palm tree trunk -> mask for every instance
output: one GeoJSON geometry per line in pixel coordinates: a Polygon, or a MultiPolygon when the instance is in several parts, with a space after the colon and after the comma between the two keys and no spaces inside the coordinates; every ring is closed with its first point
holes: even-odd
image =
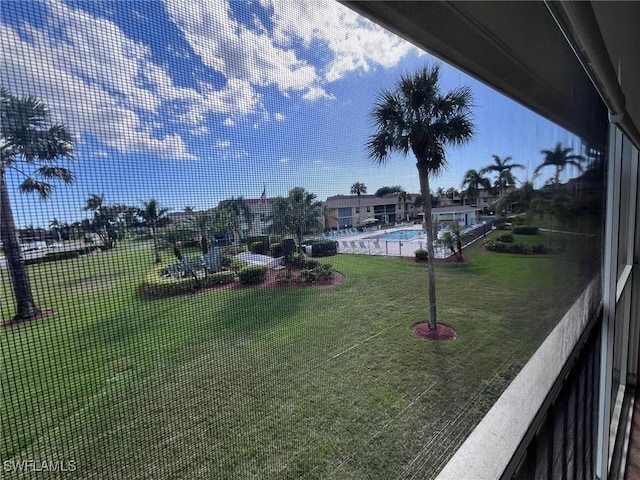
{"type": "Polygon", "coordinates": [[[436,329],[436,297],[435,274],[435,264],[433,243],[434,239],[431,199],[428,173],[425,166],[421,166],[420,160],[417,165],[419,173],[419,178],[421,193],[423,201],[424,219],[427,238],[428,265],[428,275],[429,311],[428,320],[429,328],[433,330],[436,329]]]}
{"type": "Polygon", "coordinates": [[[22,256],[22,254],[18,240],[15,224],[9,198],[5,177],[5,171],[3,167],[0,170],[0,236],[3,246],[7,264],[11,277],[15,296],[16,308],[16,314],[14,318],[19,319],[27,319],[36,316],[40,311],[35,305],[29,280],[22,256]]]}

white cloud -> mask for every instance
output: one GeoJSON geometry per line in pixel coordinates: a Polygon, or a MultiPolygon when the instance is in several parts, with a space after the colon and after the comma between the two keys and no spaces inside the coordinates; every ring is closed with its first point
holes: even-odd
{"type": "Polygon", "coordinates": [[[286,157],[281,157],[279,161],[284,164],[288,163],[290,160],[290,159],[286,157]]]}
{"type": "Polygon", "coordinates": [[[262,2],[274,11],[275,36],[280,43],[289,44],[292,38],[301,39],[307,46],[314,40],[320,40],[326,43],[333,56],[324,68],[323,81],[330,82],[337,80],[354,71],[366,72],[377,65],[387,68],[395,66],[411,50],[418,52],[417,48],[360,16],[355,12],[337,2],[325,0],[300,1],[261,0],[262,2]]]}
{"type": "Polygon", "coordinates": [[[223,124],[228,127],[232,127],[236,124],[235,123],[232,118],[228,117],[224,120],[223,124]]]}
{"type": "Polygon", "coordinates": [[[279,112],[276,112],[274,115],[274,119],[277,121],[284,121],[285,119],[285,115],[279,112]]]}
{"type": "Polygon", "coordinates": [[[166,70],[152,61],[148,47],[127,37],[121,29],[111,21],[95,17],[79,9],[75,9],[55,0],[46,3],[48,10],[47,23],[42,30],[24,23],[24,41],[11,26],[0,24],[3,53],[0,57],[0,82],[16,94],[34,94],[49,104],[58,120],[68,123],[75,132],[87,132],[118,151],[136,150],[155,153],[172,158],[194,159],[179,134],[159,135],[155,131],[165,128],[166,121],[181,122],[192,127],[188,130],[195,134],[206,134],[205,120],[208,113],[248,114],[259,110],[261,100],[248,81],[236,78],[229,79],[221,90],[202,84],[201,93],[194,89],[177,87],[166,70]],[[163,105],[171,105],[175,101],[184,106],[185,111],[167,118],[160,110],[163,105]]]}
{"type": "Polygon", "coordinates": [[[108,157],[108,153],[104,151],[100,150],[94,153],[95,156],[104,158],[107,157],[108,157]]]}
{"type": "Polygon", "coordinates": [[[224,141],[219,141],[215,143],[216,147],[221,148],[229,148],[231,145],[230,141],[226,141],[226,140],[224,141]]]}

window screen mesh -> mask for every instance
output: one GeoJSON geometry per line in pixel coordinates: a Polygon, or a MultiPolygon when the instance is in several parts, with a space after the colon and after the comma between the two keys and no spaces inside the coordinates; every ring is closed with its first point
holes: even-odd
{"type": "Polygon", "coordinates": [[[440,64],[440,94],[470,88],[469,117],[474,133],[460,145],[442,139],[445,167],[429,175],[431,193],[438,334],[421,324],[428,321],[427,239],[422,191],[414,154],[399,132],[380,165],[370,147],[382,121],[373,108],[406,77],[438,61],[335,2],[68,2],[0,1],[1,170],[0,229],[3,248],[0,264],[2,475],[13,478],[124,478],[427,478],[435,476],[599,268],[603,156],[596,149],[449,66],[440,64]]]}

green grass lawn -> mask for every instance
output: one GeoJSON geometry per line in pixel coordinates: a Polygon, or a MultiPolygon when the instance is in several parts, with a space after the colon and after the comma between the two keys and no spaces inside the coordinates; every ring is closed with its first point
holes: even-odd
{"type": "MultiPolygon", "coordinates": [[[[413,337],[410,326],[427,318],[426,266],[399,259],[344,254],[327,259],[346,277],[340,285],[316,288],[222,290],[157,300],[141,297],[137,288],[152,265],[152,251],[124,249],[29,268],[40,308],[56,310],[56,315],[22,327],[0,330],[2,346],[2,459],[74,460],[78,466],[73,478],[382,478],[434,476],[559,319],[570,300],[587,284],[589,262],[577,262],[575,248],[558,255],[510,255],[483,252],[478,242],[464,252],[470,263],[437,265],[439,321],[457,329],[458,340],[435,344],[413,337]]],[[[1,313],[5,319],[12,315],[7,271],[2,271],[1,313]]]]}

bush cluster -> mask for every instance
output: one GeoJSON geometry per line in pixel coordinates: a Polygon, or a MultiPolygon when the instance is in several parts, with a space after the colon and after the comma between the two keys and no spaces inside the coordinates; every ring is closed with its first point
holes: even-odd
{"type": "Polygon", "coordinates": [[[264,281],[266,277],[268,271],[268,267],[264,265],[251,265],[241,269],[238,273],[239,280],[241,284],[247,285],[251,285],[260,283],[264,281]]]}
{"type": "Polygon", "coordinates": [[[283,254],[282,247],[280,243],[272,243],[269,248],[269,255],[275,258],[283,256],[283,254]]]}
{"type": "Polygon", "coordinates": [[[265,255],[268,253],[268,244],[265,242],[260,241],[256,241],[251,243],[250,242],[250,247],[251,253],[265,255]]]}
{"type": "Polygon", "coordinates": [[[536,226],[518,226],[513,228],[513,230],[512,230],[514,234],[529,235],[536,235],[538,232],[538,227],[536,226]]]}
{"type": "Polygon", "coordinates": [[[159,268],[151,271],[147,276],[143,284],[145,294],[155,297],[163,297],[191,292],[197,289],[198,287],[203,288],[232,283],[235,281],[236,274],[230,271],[226,271],[214,273],[201,278],[188,277],[176,279],[168,277],[163,277],[161,273],[166,272],[166,268],[159,268]]]}
{"type": "Polygon", "coordinates": [[[270,244],[268,235],[254,235],[256,236],[251,236],[247,237],[247,242],[246,242],[250,249],[252,244],[257,242],[262,243],[267,247],[264,247],[268,250],[270,244]]]}
{"type": "Polygon", "coordinates": [[[304,268],[300,273],[300,277],[304,282],[325,281],[329,280],[333,278],[334,271],[332,266],[328,264],[323,264],[319,263],[312,268],[304,268]]]}
{"type": "Polygon", "coordinates": [[[424,249],[420,249],[415,251],[415,258],[417,262],[427,262],[429,257],[428,256],[428,251],[424,249]]]}
{"type": "Polygon", "coordinates": [[[311,248],[311,255],[314,257],[320,257],[336,255],[338,251],[338,242],[333,240],[319,240],[312,243],[311,248]]]}
{"type": "Polygon", "coordinates": [[[488,243],[485,247],[489,250],[501,253],[517,253],[521,254],[540,253],[544,253],[544,247],[542,244],[538,244],[530,246],[517,242],[504,242],[499,240],[495,240],[488,243]]]}
{"type": "Polygon", "coordinates": [[[514,238],[512,233],[502,233],[497,236],[496,241],[506,243],[512,243],[514,242],[514,238]]]}

